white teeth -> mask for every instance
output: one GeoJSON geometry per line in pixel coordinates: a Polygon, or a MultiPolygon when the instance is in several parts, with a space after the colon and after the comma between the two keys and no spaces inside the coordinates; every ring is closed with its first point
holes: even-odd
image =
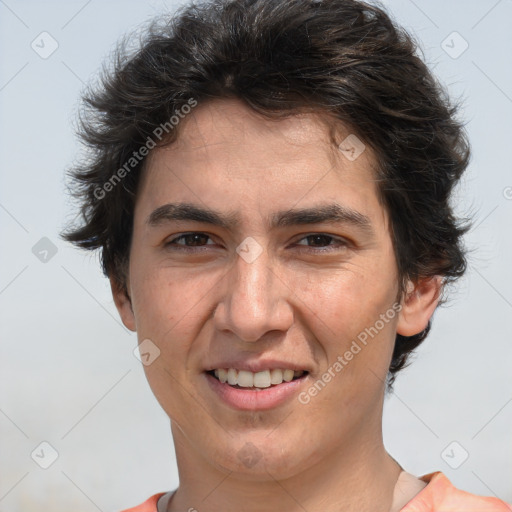
{"type": "Polygon", "coordinates": [[[241,387],[248,388],[254,387],[259,388],[267,388],[273,385],[278,385],[284,382],[291,382],[294,378],[301,377],[305,372],[301,370],[279,369],[266,370],[254,373],[249,371],[241,370],[239,371],[233,368],[226,369],[220,368],[213,371],[215,375],[221,383],[227,383],[233,386],[237,385],[241,387]]]}
{"type": "Polygon", "coordinates": [[[230,385],[234,385],[238,384],[237,373],[236,369],[230,368],[227,373],[227,378],[228,382],[230,385]]]}
{"type": "Polygon", "coordinates": [[[270,374],[271,384],[277,385],[275,384],[281,384],[283,381],[283,371],[279,369],[274,369],[270,371],[270,374]]]}
{"type": "Polygon", "coordinates": [[[283,377],[284,381],[289,382],[292,380],[293,380],[294,375],[294,371],[290,369],[286,369],[283,373],[283,377]]]}
{"type": "Polygon", "coordinates": [[[251,372],[242,370],[238,372],[238,385],[241,387],[253,387],[254,383],[254,374],[251,372]]]}
{"type": "Polygon", "coordinates": [[[271,381],[270,372],[271,371],[267,370],[266,371],[262,371],[254,374],[254,387],[262,388],[266,388],[271,386],[271,381]]]}
{"type": "Polygon", "coordinates": [[[218,372],[218,375],[217,375],[221,383],[226,383],[228,379],[228,374],[227,370],[223,369],[219,369],[215,371],[218,372]]]}

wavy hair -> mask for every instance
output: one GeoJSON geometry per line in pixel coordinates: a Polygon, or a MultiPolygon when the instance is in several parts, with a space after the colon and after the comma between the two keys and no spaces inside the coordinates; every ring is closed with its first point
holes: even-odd
{"type": "MultiPolygon", "coordinates": [[[[323,113],[349,127],[376,154],[378,190],[389,217],[402,294],[406,281],[440,275],[445,285],[461,276],[467,268],[462,238],[469,226],[455,217],[450,202],[452,191],[468,164],[470,152],[463,125],[456,118],[457,109],[418,54],[418,46],[410,34],[396,24],[381,7],[354,0],[213,0],[185,6],[172,17],[160,16],[144,32],[136,49],[128,50],[127,39],[119,45],[111,70],[104,70],[98,85],[85,91],[79,134],[88,149],[87,157],[71,170],[73,191],[81,206],[81,224],[63,233],[63,238],[85,249],[100,249],[103,272],[125,288],[137,188],[145,160],[140,158],[108,194],[97,193],[157,130],[193,98],[200,104],[214,99],[239,98],[261,115],[269,117],[289,116],[304,110],[323,113]]],[[[390,390],[397,372],[406,365],[409,355],[427,336],[431,322],[423,332],[409,337],[397,335],[388,376],[390,390]]],[[[179,134],[179,124],[161,143],[170,144],[179,134]]]]}

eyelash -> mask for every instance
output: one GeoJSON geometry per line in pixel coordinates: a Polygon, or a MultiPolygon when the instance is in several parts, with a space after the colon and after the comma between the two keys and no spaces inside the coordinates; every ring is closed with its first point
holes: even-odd
{"type": "MultiPolygon", "coordinates": [[[[205,233],[199,232],[190,232],[188,233],[184,233],[163,244],[167,249],[189,252],[204,252],[206,246],[195,246],[177,245],[176,242],[181,239],[185,240],[188,237],[201,235],[211,240],[211,237],[205,233]]],[[[327,248],[322,248],[308,247],[308,249],[316,253],[322,253],[335,251],[348,246],[348,242],[346,240],[323,233],[312,233],[302,237],[298,242],[311,237],[324,237],[330,239],[331,241],[338,242],[339,247],[331,245],[327,246],[327,248]]]]}

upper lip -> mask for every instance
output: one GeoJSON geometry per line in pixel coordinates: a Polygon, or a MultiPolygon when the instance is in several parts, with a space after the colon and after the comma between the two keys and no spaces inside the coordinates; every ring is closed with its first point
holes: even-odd
{"type": "Polygon", "coordinates": [[[267,370],[278,369],[285,369],[309,371],[308,367],[300,363],[295,363],[288,361],[271,360],[269,359],[261,360],[236,359],[232,360],[223,360],[213,364],[209,365],[205,368],[205,371],[211,371],[217,369],[227,369],[232,368],[244,371],[249,371],[255,373],[267,370]]]}

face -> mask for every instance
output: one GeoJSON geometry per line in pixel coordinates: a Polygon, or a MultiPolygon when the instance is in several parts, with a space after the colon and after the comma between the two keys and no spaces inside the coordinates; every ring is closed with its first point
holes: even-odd
{"type": "MultiPolygon", "coordinates": [[[[379,443],[384,385],[397,330],[419,332],[430,316],[435,301],[423,302],[420,288],[409,302],[397,303],[398,278],[387,213],[378,199],[373,156],[368,146],[356,159],[345,142],[340,151],[330,140],[328,128],[313,113],[282,120],[266,120],[234,100],[221,100],[197,106],[182,122],[177,143],[151,151],[137,196],[128,280],[130,300],[114,288],[115,299],[125,325],[138,333],[139,343],[146,339],[158,357],[144,368],[153,393],[171,419],[175,443],[198,464],[234,472],[242,478],[263,479],[271,475],[290,476],[342,452],[348,455],[358,447],[379,443]]],[[[351,133],[340,128],[339,143],[351,133]]]]}

